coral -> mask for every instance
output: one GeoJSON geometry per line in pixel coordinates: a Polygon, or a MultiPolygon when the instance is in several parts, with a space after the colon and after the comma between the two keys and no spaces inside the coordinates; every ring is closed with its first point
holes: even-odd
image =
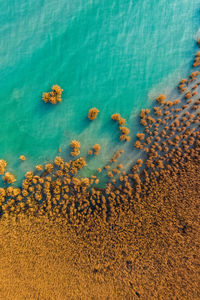
{"type": "Polygon", "coordinates": [[[96,119],[97,116],[99,112],[100,111],[96,108],[91,108],[88,113],[88,117],[91,121],[92,120],[96,119]]]}

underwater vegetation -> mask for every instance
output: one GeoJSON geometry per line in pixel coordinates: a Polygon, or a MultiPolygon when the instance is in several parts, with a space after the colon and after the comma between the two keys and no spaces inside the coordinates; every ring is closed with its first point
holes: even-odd
{"type": "MultiPolygon", "coordinates": [[[[199,146],[195,145],[192,152],[182,157],[175,154],[175,159],[158,172],[154,170],[150,174],[145,169],[142,176],[135,173],[143,162],[138,160],[132,171],[120,178],[120,185],[109,184],[105,190],[89,189],[90,184],[88,178],[76,179],[70,176],[71,166],[57,157],[54,163],[56,177],[47,175],[44,177],[28,174],[22,189],[27,190],[28,194],[25,202],[20,188],[9,187],[0,189],[0,194],[2,214],[0,230],[1,240],[0,254],[1,260],[0,285],[3,298],[16,299],[16,295],[21,295],[21,299],[25,298],[52,299],[87,298],[96,297],[122,299],[128,295],[134,299],[140,298],[155,299],[166,299],[175,297],[182,299],[199,299],[198,279],[199,247],[199,231],[200,223],[198,210],[199,204],[199,161],[199,146]],[[59,177],[60,170],[64,176],[59,177]],[[139,193],[138,199],[135,193],[139,193]]],[[[170,159],[174,159],[173,153],[170,159]]]]}
{"type": "Polygon", "coordinates": [[[43,93],[43,97],[42,98],[45,103],[57,104],[57,103],[62,101],[61,95],[62,96],[63,89],[61,89],[61,87],[57,85],[53,85],[52,87],[52,91],[51,92],[47,92],[43,93]]]}
{"type": "Polygon", "coordinates": [[[3,175],[5,171],[7,164],[7,162],[6,161],[1,159],[0,162],[0,175],[3,175]]]}
{"type": "Polygon", "coordinates": [[[21,161],[25,161],[26,160],[26,156],[22,155],[21,154],[19,158],[21,161]]]}
{"type": "MultiPolygon", "coordinates": [[[[103,214],[100,213],[104,219],[108,220],[112,210],[110,202],[114,202],[119,196],[118,205],[123,201],[124,195],[129,198],[140,199],[141,195],[142,187],[148,185],[152,172],[158,179],[162,171],[168,169],[173,171],[174,166],[178,166],[180,158],[189,161],[199,157],[199,129],[200,111],[199,113],[200,101],[197,94],[193,92],[198,90],[198,86],[200,72],[197,71],[190,74],[188,78],[181,80],[178,89],[180,92],[180,99],[167,99],[167,95],[160,95],[156,99],[159,105],[151,109],[142,109],[140,113],[140,123],[145,128],[141,132],[135,133],[135,137],[131,139],[133,147],[137,149],[142,154],[142,158],[138,158],[128,173],[123,170],[123,164],[117,162],[124,151],[123,149],[113,154],[109,162],[102,168],[97,168],[97,173],[87,178],[82,178],[79,174],[79,170],[83,168],[87,165],[87,159],[83,157],[70,161],[65,161],[60,157],[56,157],[54,162],[49,162],[44,165],[36,165],[35,171],[27,172],[17,195],[13,195],[9,187],[2,187],[1,191],[1,213],[2,217],[17,216],[21,214],[38,215],[61,216],[71,223],[82,224],[84,212],[90,213],[94,215],[105,206],[109,206],[103,214]],[[104,189],[99,189],[98,184],[100,180],[100,174],[106,175],[108,179],[108,183],[104,189]]],[[[125,126],[126,120],[118,113],[111,115],[112,120],[116,121],[119,127],[121,133],[120,140],[130,140],[130,132],[129,128],[125,126]]],[[[6,184],[12,184],[17,179],[9,172],[5,173],[7,166],[6,160],[0,159],[0,172],[6,184]]],[[[76,140],[72,140],[71,145],[71,155],[75,157],[80,155],[80,142],[76,140]]],[[[95,144],[88,151],[89,155],[98,155],[101,148],[99,144],[95,144]]],[[[21,155],[19,159],[24,160],[25,156],[21,155]]]]}
{"type": "Polygon", "coordinates": [[[101,148],[99,144],[96,144],[91,147],[93,148],[88,150],[88,155],[94,155],[92,154],[97,155],[98,155],[101,148]]]}
{"type": "Polygon", "coordinates": [[[119,130],[121,131],[120,141],[124,140],[125,141],[130,141],[130,136],[127,135],[130,133],[130,130],[126,127],[122,125],[125,125],[126,121],[126,119],[122,118],[120,114],[118,113],[111,115],[111,119],[117,122],[119,126],[119,130]]]}
{"type": "Polygon", "coordinates": [[[9,172],[5,172],[4,177],[3,175],[3,179],[6,183],[11,184],[15,182],[16,180],[13,174],[9,172]]]}
{"type": "Polygon", "coordinates": [[[88,113],[88,116],[89,120],[92,120],[96,119],[99,112],[100,111],[96,108],[91,108],[88,113]]]}
{"type": "Polygon", "coordinates": [[[74,156],[78,156],[80,153],[80,142],[76,140],[73,140],[71,143],[71,149],[72,147],[71,155],[74,156]]]}
{"type": "MultiPolygon", "coordinates": [[[[140,131],[132,134],[126,124],[126,120],[118,113],[112,115],[111,119],[117,123],[120,134],[120,140],[129,142],[133,149],[139,153],[136,160],[134,156],[131,168],[126,173],[120,159],[121,155],[126,155],[124,149],[115,152],[103,168],[99,168],[88,177],[82,177],[80,172],[87,164],[87,157],[78,157],[81,153],[81,146],[79,140],[71,140],[71,150],[72,160],[66,160],[58,155],[54,160],[43,165],[36,165],[35,170],[27,172],[21,186],[17,187],[13,184],[16,180],[13,174],[7,171],[9,164],[4,160],[0,159],[0,174],[4,182],[0,190],[0,206],[1,238],[0,253],[1,265],[0,290],[4,299],[68,299],[72,298],[97,299],[101,295],[103,299],[199,299],[199,251],[200,243],[199,236],[200,220],[199,215],[200,193],[200,175],[199,171],[200,163],[200,101],[199,97],[200,71],[194,71],[186,78],[181,79],[177,89],[179,97],[171,100],[164,93],[155,98],[155,106],[151,109],[142,109],[139,116],[141,127],[140,131]],[[105,188],[99,187],[101,176],[105,176],[107,181],[105,188]]],[[[55,104],[61,101],[62,89],[55,84],[51,92],[43,94],[43,101],[55,104]]],[[[98,155],[103,145],[95,144],[88,151],[89,155],[98,155]]],[[[92,108],[87,115],[90,120],[94,120],[98,114],[98,109],[92,108]]],[[[199,52],[196,53],[193,67],[199,67],[199,52]]],[[[25,156],[21,155],[20,160],[26,160],[25,156]]]]}

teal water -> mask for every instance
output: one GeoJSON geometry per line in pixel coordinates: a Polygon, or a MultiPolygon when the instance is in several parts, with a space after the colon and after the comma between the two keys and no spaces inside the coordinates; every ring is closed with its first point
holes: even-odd
{"type": "Polygon", "coordinates": [[[0,158],[8,160],[8,170],[12,171],[20,181],[26,170],[33,169],[35,164],[43,163],[52,159],[58,154],[58,147],[62,147],[62,157],[69,158],[69,144],[73,138],[81,141],[83,156],[94,143],[99,143],[102,148],[101,154],[95,158],[91,158],[88,164],[88,169],[94,169],[98,166],[102,166],[111,156],[115,150],[123,148],[123,143],[119,142],[119,133],[116,125],[110,121],[110,115],[119,111],[127,120],[127,125],[133,129],[130,136],[134,136],[134,131],[137,127],[134,117],[139,110],[144,107],[150,107],[155,96],[162,92],[168,93],[173,89],[180,79],[188,74],[196,48],[195,40],[199,35],[199,0],[193,0],[134,0],[111,0],[58,0],[40,0],[36,1],[24,0],[0,0],[0,77],[0,158]],[[42,92],[49,91],[53,84],[58,84],[64,89],[63,102],[55,106],[44,104],[41,99],[42,92]],[[95,106],[100,110],[99,118],[92,123],[87,120],[88,109],[95,106]],[[22,154],[27,156],[27,162],[20,163],[18,157],[22,154]]]}

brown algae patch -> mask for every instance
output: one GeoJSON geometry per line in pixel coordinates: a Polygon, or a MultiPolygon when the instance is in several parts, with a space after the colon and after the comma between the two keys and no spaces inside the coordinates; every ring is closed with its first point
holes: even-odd
{"type": "Polygon", "coordinates": [[[62,101],[61,95],[62,96],[63,89],[61,89],[61,87],[57,85],[53,85],[52,87],[52,91],[51,92],[47,92],[43,93],[43,97],[42,98],[45,103],[57,104],[57,103],[62,101]]]}
{"type": "Polygon", "coordinates": [[[72,147],[71,155],[74,156],[78,156],[80,153],[80,142],[76,140],[73,140],[71,143],[71,149],[72,147]]]}
{"type": "MultiPolygon", "coordinates": [[[[5,214],[1,221],[0,231],[1,239],[0,256],[1,264],[0,279],[1,296],[5,299],[61,299],[78,298],[89,299],[96,298],[125,299],[127,295],[131,299],[163,299],[176,297],[182,299],[199,299],[198,279],[199,245],[199,228],[200,224],[199,213],[199,159],[194,157],[189,160],[183,158],[178,161],[179,165],[169,165],[157,175],[153,172],[147,176],[144,172],[145,184],[141,184],[140,197],[136,199],[134,190],[131,186],[134,180],[132,173],[122,178],[121,185],[118,189],[111,185],[107,186],[106,193],[96,190],[86,195],[86,182],[78,187],[76,199],[80,195],[79,201],[75,200],[72,188],[65,183],[64,190],[71,188],[72,196],[60,201],[55,197],[45,201],[46,205],[42,204],[38,205],[39,201],[29,199],[27,203],[18,201],[21,209],[16,220],[17,210],[16,204],[12,199],[19,191],[9,187],[6,192],[10,199],[4,209],[5,214]]],[[[52,193],[50,189],[51,181],[45,180],[45,189],[49,198],[52,193]]],[[[5,189],[0,189],[0,198],[4,197],[5,189]]],[[[36,182],[37,189],[41,184],[36,182]]]]}
{"type": "Polygon", "coordinates": [[[119,126],[119,129],[121,133],[120,137],[120,141],[130,141],[130,137],[129,135],[130,131],[129,128],[128,128],[124,126],[126,122],[126,119],[122,118],[120,114],[118,113],[116,113],[111,116],[111,119],[117,122],[119,126]]]}
{"type": "Polygon", "coordinates": [[[96,119],[99,112],[100,111],[96,108],[91,108],[88,113],[88,118],[89,120],[93,120],[96,119]]]}
{"type": "Polygon", "coordinates": [[[1,159],[0,162],[0,175],[3,175],[6,169],[7,163],[5,160],[1,159]]]}

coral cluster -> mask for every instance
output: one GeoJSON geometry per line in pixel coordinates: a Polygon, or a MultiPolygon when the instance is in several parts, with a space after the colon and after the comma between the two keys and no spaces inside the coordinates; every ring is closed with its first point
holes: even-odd
{"type": "Polygon", "coordinates": [[[62,96],[63,89],[59,88],[61,87],[57,85],[53,85],[52,87],[52,91],[51,92],[47,92],[43,93],[43,98],[42,98],[45,103],[57,104],[57,103],[62,101],[61,95],[62,96]]]}

